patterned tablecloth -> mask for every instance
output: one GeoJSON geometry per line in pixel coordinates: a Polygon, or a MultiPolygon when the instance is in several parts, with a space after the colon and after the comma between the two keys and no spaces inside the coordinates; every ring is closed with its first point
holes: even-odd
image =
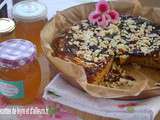
{"type": "Polygon", "coordinates": [[[38,99],[32,104],[24,106],[11,106],[6,104],[5,100],[6,99],[1,96],[0,97],[0,120],[34,120],[80,120],[80,118],[75,115],[71,110],[64,106],[57,103],[46,101],[43,99],[38,99]]]}

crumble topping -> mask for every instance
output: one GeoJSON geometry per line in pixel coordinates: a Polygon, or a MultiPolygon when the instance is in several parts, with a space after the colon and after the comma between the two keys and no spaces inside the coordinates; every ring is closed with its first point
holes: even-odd
{"type": "Polygon", "coordinates": [[[160,46],[160,40],[159,27],[153,24],[153,23],[146,19],[141,17],[125,16],[121,16],[119,23],[115,24],[111,24],[107,27],[103,28],[92,24],[90,24],[88,20],[84,20],[79,23],[81,24],[76,24],[73,26],[71,28],[66,34],[66,39],[65,50],[63,49],[66,52],[72,53],[74,55],[80,58],[85,60],[87,62],[99,63],[105,60],[109,57],[118,57],[122,55],[126,55],[133,54],[137,55],[141,54],[146,55],[151,53],[157,50],[159,50],[160,46]]]}
{"type": "MultiPolygon", "coordinates": [[[[73,56],[72,60],[81,65],[85,67],[87,75],[91,75],[95,73],[95,71],[99,70],[104,67],[105,64],[112,58],[122,58],[120,57],[126,58],[130,55],[147,55],[159,51],[160,47],[160,35],[159,26],[155,25],[147,19],[141,17],[125,16],[121,16],[119,23],[115,24],[111,24],[107,27],[100,27],[96,25],[91,24],[88,20],[84,20],[79,23],[72,26],[70,30],[66,32],[64,41],[64,45],[60,50],[60,52],[73,56]]],[[[112,88],[122,88],[126,87],[130,88],[135,84],[136,80],[132,77],[127,75],[125,70],[120,66],[113,64],[110,73],[105,76],[103,80],[97,84],[112,88]]]]}

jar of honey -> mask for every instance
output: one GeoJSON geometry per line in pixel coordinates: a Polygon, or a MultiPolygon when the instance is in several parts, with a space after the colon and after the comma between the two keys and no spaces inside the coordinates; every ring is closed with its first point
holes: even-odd
{"type": "Polygon", "coordinates": [[[15,23],[12,19],[6,18],[0,18],[0,42],[2,42],[8,39],[15,38],[15,33],[14,35],[15,31],[14,33],[15,27],[15,23]]]}
{"type": "Polygon", "coordinates": [[[45,5],[40,2],[32,0],[27,0],[29,1],[23,1],[19,2],[13,6],[13,17],[16,22],[16,36],[17,38],[21,38],[29,40],[35,44],[37,46],[38,56],[42,53],[42,51],[40,39],[40,32],[47,21],[47,9],[45,5]]]}
{"type": "Polygon", "coordinates": [[[11,104],[19,104],[21,105],[30,103],[35,100],[38,94],[40,86],[41,80],[41,73],[40,66],[36,58],[36,48],[34,44],[29,41],[21,39],[12,39],[0,43],[0,91],[0,95],[5,96],[7,102],[11,104]]]}

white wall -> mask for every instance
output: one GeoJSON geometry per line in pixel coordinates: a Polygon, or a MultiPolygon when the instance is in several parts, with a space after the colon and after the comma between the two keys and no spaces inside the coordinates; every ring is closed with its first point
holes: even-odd
{"type": "Polygon", "coordinates": [[[46,5],[48,9],[48,17],[49,19],[55,15],[57,10],[58,11],[59,11],[72,6],[86,2],[89,2],[94,1],[92,2],[97,1],[99,0],[38,0],[40,1],[46,4],[46,5]]]}

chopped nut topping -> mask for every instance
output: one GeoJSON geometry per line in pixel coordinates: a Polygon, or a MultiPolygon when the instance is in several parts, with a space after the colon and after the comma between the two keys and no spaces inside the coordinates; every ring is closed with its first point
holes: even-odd
{"type": "MultiPolygon", "coordinates": [[[[82,21],[78,24],[73,25],[70,30],[66,33],[65,38],[65,48],[60,50],[66,53],[69,53],[82,60],[83,60],[84,64],[88,66],[96,66],[100,64],[99,68],[104,66],[100,63],[106,63],[107,59],[111,57],[118,57],[125,56],[125,57],[132,54],[137,55],[146,55],[151,54],[151,53],[160,49],[160,29],[159,31],[160,26],[158,26],[146,19],[141,17],[127,16],[121,16],[120,21],[119,23],[115,24],[111,24],[108,26],[104,28],[91,24],[88,20],[84,20],[82,21]]],[[[124,86],[124,84],[128,86],[132,86],[134,83],[134,81],[124,77],[125,71],[124,73],[120,70],[120,74],[114,74],[115,70],[110,76],[109,74],[109,78],[105,78],[104,84],[105,86],[113,88],[119,86],[124,86]]],[[[117,71],[117,66],[116,69],[117,71]]]]}
{"type": "MultiPolygon", "coordinates": [[[[101,61],[109,56],[118,56],[126,54],[143,54],[145,55],[150,53],[154,51],[155,50],[160,48],[160,35],[158,30],[157,30],[155,25],[148,20],[145,19],[141,17],[123,16],[121,16],[121,21],[117,24],[111,24],[107,27],[105,28],[99,27],[95,25],[90,24],[87,20],[83,21],[82,20],[80,24],[75,24],[75,25],[71,27],[71,29],[66,35],[66,40],[68,41],[68,45],[74,45],[74,46],[73,50],[78,50],[74,52],[78,58],[80,54],[80,57],[85,59],[88,61],[97,62],[101,61]]],[[[71,47],[69,46],[65,46],[69,49],[73,49],[68,47],[71,47]]]]}

